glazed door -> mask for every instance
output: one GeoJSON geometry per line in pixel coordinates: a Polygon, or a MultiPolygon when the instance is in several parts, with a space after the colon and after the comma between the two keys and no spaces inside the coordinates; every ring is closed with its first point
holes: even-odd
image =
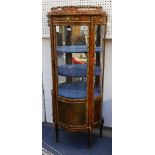
{"type": "Polygon", "coordinates": [[[73,26],[65,25],[61,26],[57,25],[55,28],[56,32],[56,45],[57,65],[56,65],[58,84],[58,96],[65,97],[63,98],[78,99],[86,99],[87,97],[87,61],[88,41],[88,36],[89,38],[88,26],[73,26]]]}

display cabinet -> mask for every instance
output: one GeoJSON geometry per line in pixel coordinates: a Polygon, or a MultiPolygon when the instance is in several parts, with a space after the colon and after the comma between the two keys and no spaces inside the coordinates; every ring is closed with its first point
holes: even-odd
{"type": "Polygon", "coordinates": [[[89,146],[91,145],[92,133],[92,128],[100,127],[100,135],[102,138],[102,129],[104,120],[102,116],[103,91],[104,73],[105,38],[107,18],[107,14],[103,11],[101,7],[85,6],[67,6],[63,7],[52,8],[48,13],[48,24],[50,28],[51,48],[52,79],[53,79],[52,101],[53,111],[53,121],[55,125],[56,136],[56,140],[58,143],[58,135],[59,137],[58,128],[60,127],[64,128],[69,131],[88,131],[88,142],[89,146]]]}

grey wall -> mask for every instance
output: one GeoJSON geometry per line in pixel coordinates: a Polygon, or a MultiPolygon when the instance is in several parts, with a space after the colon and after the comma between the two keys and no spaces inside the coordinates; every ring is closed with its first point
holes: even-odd
{"type": "MultiPolygon", "coordinates": [[[[50,40],[48,39],[42,39],[42,62],[43,78],[43,82],[45,94],[45,110],[43,104],[42,122],[43,121],[45,120],[45,112],[46,110],[46,116],[47,122],[52,122],[52,105],[51,95],[52,83],[51,76],[52,78],[51,68],[51,64],[50,45],[50,40]]],[[[105,121],[104,126],[111,127],[112,127],[112,41],[113,40],[109,39],[107,40],[106,41],[106,45],[105,64],[105,68],[104,87],[104,93],[103,110],[103,116],[105,121]]]]}

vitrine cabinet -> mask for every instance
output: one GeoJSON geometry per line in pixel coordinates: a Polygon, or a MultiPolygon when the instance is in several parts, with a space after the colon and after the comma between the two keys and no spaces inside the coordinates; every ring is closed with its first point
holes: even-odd
{"type": "Polygon", "coordinates": [[[58,141],[58,128],[60,127],[64,128],[69,131],[88,131],[88,143],[90,147],[91,143],[92,129],[100,126],[100,136],[102,136],[103,119],[102,114],[103,91],[104,73],[105,38],[107,18],[107,14],[103,11],[101,7],[85,6],[66,6],[62,7],[52,8],[48,13],[48,24],[50,28],[51,50],[52,77],[53,81],[52,101],[53,111],[53,121],[55,125],[56,137],[56,141],[58,141]]]}

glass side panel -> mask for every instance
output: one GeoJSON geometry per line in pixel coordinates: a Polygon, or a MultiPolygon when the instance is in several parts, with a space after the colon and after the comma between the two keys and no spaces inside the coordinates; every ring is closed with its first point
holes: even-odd
{"type": "Polygon", "coordinates": [[[87,87],[87,60],[88,44],[88,35],[89,33],[88,26],[70,26],[64,25],[62,26],[57,26],[55,27],[56,33],[56,42],[57,48],[56,46],[57,60],[58,81],[58,95],[63,97],[83,99],[87,97],[86,91],[87,87]]]}
{"type": "Polygon", "coordinates": [[[104,65],[104,39],[105,35],[104,37],[105,32],[104,34],[105,29],[105,25],[97,25],[95,28],[95,49],[99,49],[95,52],[95,66],[94,66],[96,69],[97,67],[100,72],[100,74],[98,74],[95,76],[94,77],[94,89],[97,89],[99,95],[102,96],[103,94],[103,75],[104,69],[103,71],[104,67],[103,69],[104,65]]]}

